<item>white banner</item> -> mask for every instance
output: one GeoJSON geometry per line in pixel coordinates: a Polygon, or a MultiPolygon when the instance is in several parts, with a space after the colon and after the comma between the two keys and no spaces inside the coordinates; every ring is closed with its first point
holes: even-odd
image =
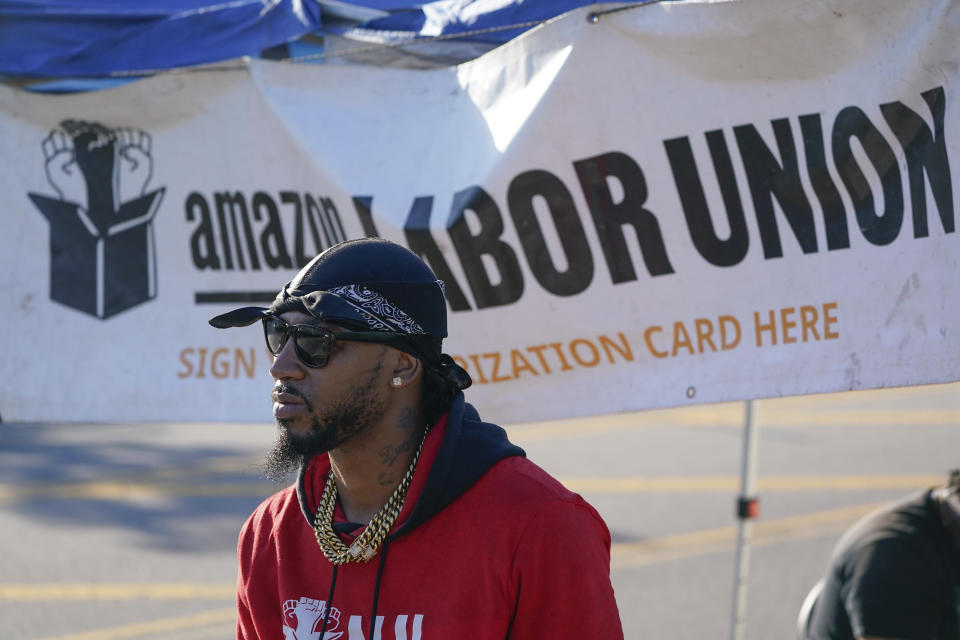
{"type": "Polygon", "coordinates": [[[206,319],[254,299],[268,302],[300,265],[337,240],[374,234],[400,241],[422,255],[445,282],[451,310],[447,349],[475,378],[467,396],[488,419],[522,421],[683,404],[950,381],[960,379],[960,235],[956,231],[960,145],[960,10],[955,2],[749,0],[735,3],[664,3],[608,13],[572,12],[462,67],[429,71],[255,62],[240,70],[167,74],[108,91],[68,96],[37,95],[0,86],[0,184],[4,197],[0,414],[4,421],[127,420],[269,421],[268,359],[259,327],[215,331],[206,319]]]}

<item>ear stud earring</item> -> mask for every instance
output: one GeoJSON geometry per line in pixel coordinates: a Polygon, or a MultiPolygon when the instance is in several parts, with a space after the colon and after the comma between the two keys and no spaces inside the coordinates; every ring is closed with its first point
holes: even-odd
{"type": "Polygon", "coordinates": [[[397,376],[396,376],[392,378],[391,383],[393,387],[400,387],[402,383],[402,381],[401,377],[397,376]]]}

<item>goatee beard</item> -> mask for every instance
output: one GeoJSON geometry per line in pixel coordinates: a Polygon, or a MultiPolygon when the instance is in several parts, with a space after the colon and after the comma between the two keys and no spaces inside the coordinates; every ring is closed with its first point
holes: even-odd
{"type": "Polygon", "coordinates": [[[370,376],[348,397],[342,398],[320,417],[311,402],[301,394],[297,394],[304,400],[305,408],[312,416],[311,424],[305,432],[291,432],[287,421],[278,421],[278,437],[272,449],[267,454],[261,466],[261,472],[270,480],[280,483],[286,483],[293,474],[315,456],[333,450],[358,434],[369,429],[385,412],[384,404],[374,391],[375,384],[383,362],[379,360],[370,376]]]}

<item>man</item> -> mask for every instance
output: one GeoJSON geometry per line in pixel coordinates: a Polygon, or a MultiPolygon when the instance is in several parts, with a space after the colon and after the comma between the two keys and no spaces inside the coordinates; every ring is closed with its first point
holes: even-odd
{"type": "Polygon", "coordinates": [[[840,538],[819,596],[813,604],[805,637],[811,640],[894,640],[959,640],[960,634],[960,471],[953,471],[946,487],[927,490],[904,499],[862,519],[840,538]]]}
{"type": "Polygon", "coordinates": [[[264,501],[244,525],[239,538],[238,638],[246,640],[390,640],[617,639],[623,636],[609,575],[609,532],[594,509],[524,457],[500,427],[483,422],[461,392],[470,385],[469,375],[440,350],[446,334],[446,306],[441,283],[421,260],[402,246],[380,239],[361,239],[338,244],[316,257],[285,286],[269,308],[247,307],[211,319],[212,326],[223,328],[262,322],[272,363],[274,412],[280,435],[266,465],[273,476],[297,468],[297,483],[264,501]]]}

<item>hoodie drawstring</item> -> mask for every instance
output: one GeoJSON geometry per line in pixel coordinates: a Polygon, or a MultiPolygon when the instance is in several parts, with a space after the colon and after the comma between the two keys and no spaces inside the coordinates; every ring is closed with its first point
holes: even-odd
{"type": "Polygon", "coordinates": [[[390,541],[390,537],[387,536],[381,549],[380,557],[374,589],[371,618],[369,633],[370,640],[376,640],[375,634],[377,615],[378,600],[380,587],[390,541]]]}
{"type": "MultiPolygon", "coordinates": [[[[375,634],[376,626],[379,592],[385,565],[386,557],[390,542],[390,538],[387,538],[384,543],[381,549],[373,595],[371,619],[368,637],[372,640],[376,638],[375,634]]],[[[324,616],[318,637],[322,640],[329,622],[337,579],[339,566],[334,563],[333,567],[329,592],[325,607],[324,616]]]]}
{"type": "Polygon", "coordinates": [[[332,574],[330,588],[324,611],[324,618],[320,629],[319,636],[321,640],[324,638],[324,634],[329,621],[332,605],[334,593],[338,572],[338,565],[334,564],[332,574]]]}

